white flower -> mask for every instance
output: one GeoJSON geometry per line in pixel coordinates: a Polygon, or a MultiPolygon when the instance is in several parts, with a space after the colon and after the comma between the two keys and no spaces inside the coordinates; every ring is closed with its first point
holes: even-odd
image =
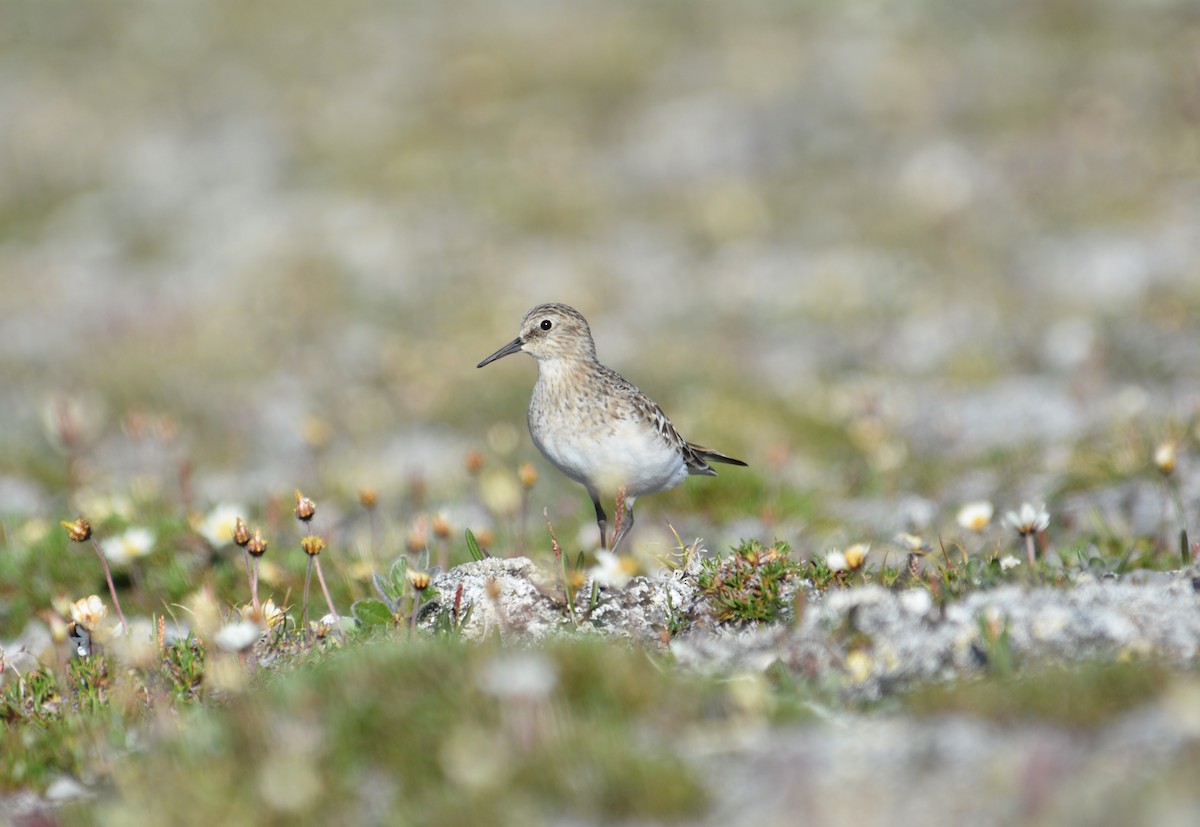
{"type": "Polygon", "coordinates": [[[1161,443],[1156,447],[1153,456],[1153,460],[1156,467],[1164,476],[1169,475],[1175,470],[1177,459],[1177,446],[1175,442],[1169,440],[1161,443]]]}
{"type": "Polygon", "coordinates": [[[215,548],[220,548],[231,543],[237,520],[245,513],[245,509],[240,505],[221,503],[214,507],[196,528],[197,532],[215,548]]]}
{"type": "Polygon", "coordinates": [[[259,612],[255,612],[253,605],[245,605],[240,609],[241,619],[252,622],[258,622],[268,629],[272,629],[286,619],[285,612],[274,603],[271,598],[261,604],[259,612]]]}
{"type": "Polygon", "coordinates": [[[631,558],[618,555],[610,551],[602,549],[595,552],[596,565],[588,569],[587,575],[595,582],[601,586],[616,588],[623,588],[636,573],[636,562],[631,558]]]}
{"type": "Polygon", "coordinates": [[[73,621],[91,631],[97,631],[101,622],[107,614],[107,607],[99,597],[94,594],[76,601],[70,607],[70,616],[73,621]]]}
{"type": "Polygon", "coordinates": [[[1021,561],[1016,557],[1011,555],[1007,555],[999,560],[1001,571],[1007,571],[1020,565],[1021,565],[1021,561]]]}
{"type": "Polygon", "coordinates": [[[834,550],[829,552],[826,556],[826,566],[830,571],[835,572],[846,570],[848,566],[846,555],[842,552],[838,550],[834,550]]]}
{"type": "Polygon", "coordinates": [[[860,684],[869,679],[875,666],[869,654],[859,648],[848,654],[845,659],[845,667],[852,682],[860,684]]]}
{"type": "Polygon", "coordinates": [[[994,506],[989,501],[975,501],[963,505],[957,513],[957,523],[964,529],[977,532],[981,531],[988,526],[994,514],[994,506]]]}
{"type": "Polygon", "coordinates": [[[894,542],[910,553],[913,554],[923,554],[929,552],[929,546],[922,537],[905,532],[900,532],[894,536],[894,542]]]}
{"type": "Polygon", "coordinates": [[[122,534],[102,540],[101,546],[107,559],[113,566],[125,566],[134,559],[142,557],[150,553],[153,548],[156,537],[154,532],[149,529],[141,527],[130,527],[122,534]]]}
{"type": "Polygon", "coordinates": [[[843,553],[843,557],[848,568],[856,571],[864,565],[866,556],[870,548],[870,544],[860,543],[856,543],[846,548],[843,553]]]}
{"type": "Polygon", "coordinates": [[[1003,519],[1004,525],[1016,531],[1023,536],[1039,533],[1047,528],[1050,518],[1044,506],[1036,507],[1029,503],[1024,503],[1018,511],[1008,511],[1003,519]]]}
{"type": "Polygon", "coordinates": [[[262,635],[262,627],[256,623],[244,620],[240,620],[221,627],[214,637],[214,642],[222,649],[229,652],[240,652],[252,646],[262,635]]]}

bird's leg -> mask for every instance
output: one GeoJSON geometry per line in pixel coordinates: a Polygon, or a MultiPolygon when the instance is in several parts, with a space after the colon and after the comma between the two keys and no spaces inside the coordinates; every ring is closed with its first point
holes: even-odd
{"type": "Polygon", "coordinates": [[[600,536],[600,548],[607,549],[606,541],[607,517],[604,511],[598,496],[594,494],[591,495],[595,510],[600,536]]]}
{"type": "Polygon", "coordinates": [[[633,506],[636,498],[625,496],[623,488],[618,495],[616,524],[615,535],[611,547],[614,552],[632,527],[634,522],[633,506]]]}

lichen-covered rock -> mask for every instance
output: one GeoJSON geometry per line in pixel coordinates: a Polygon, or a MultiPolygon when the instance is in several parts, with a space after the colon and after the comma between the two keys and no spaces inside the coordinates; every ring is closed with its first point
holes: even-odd
{"type": "Polygon", "coordinates": [[[1097,579],[1084,574],[1064,588],[1008,586],[974,592],[939,606],[924,589],[889,590],[873,584],[814,593],[799,617],[766,625],[734,626],[716,623],[696,585],[695,571],[684,569],[633,579],[623,588],[598,588],[594,602],[590,582],[579,588],[572,613],[561,579],[525,558],[492,559],[457,567],[435,579],[440,598],[423,614],[426,625],[451,607],[461,585],[460,612],[468,614],[461,631],[472,640],[495,633],[508,641],[536,641],[553,634],[605,635],[668,649],[680,664],[700,670],[761,670],[778,662],[801,677],[860,699],[876,699],[920,681],[946,679],[975,672],[1002,653],[1015,659],[1068,661],[1150,655],[1184,663],[1200,659],[1200,601],[1188,572],[1153,578],[1097,579]]]}

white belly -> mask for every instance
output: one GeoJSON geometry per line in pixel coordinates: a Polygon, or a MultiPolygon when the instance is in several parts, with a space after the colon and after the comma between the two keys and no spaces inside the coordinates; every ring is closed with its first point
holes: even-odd
{"type": "Polygon", "coordinates": [[[624,420],[612,423],[606,429],[537,427],[532,421],[530,429],[534,442],[547,459],[566,475],[598,494],[611,497],[623,486],[627,496],[636,497],[669,489],[681,483],[688,475],[687,467],[681,455],[652,429],[634,421],[624,420]]]}

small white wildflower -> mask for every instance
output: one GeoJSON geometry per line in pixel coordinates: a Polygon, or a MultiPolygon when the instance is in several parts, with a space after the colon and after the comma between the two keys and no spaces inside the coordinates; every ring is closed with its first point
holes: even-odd
{"type": "Polygon", "coordinates": [[[253,605],[245,605],[241,608],[240,613],[243,620],[254,622],[260,621],[268,629],[272,629],[285,620],[286,616],[281,608],[276,605],[271,598],[261,605],[259,612],[255,612],[253,605]]]}
{"type": "Polygon", "coordinates": [[[980,532],[988,526],[994,514],[994,507],[990,501],[976,501],[964,504],[957,513],[957,522],[963,529],[976,532],[980,532]]]}
{"type": "Polygon", "coordinates": [[[848,567],[848,562],[845,554],[839,550],[835,550],[829,552],[826,556],[826,566],[830,571],[835,572],[846,570],[848,567]]]}
{"type": "Polygon", "coordinates": [[[282,608],[278,607],[270,598],[261,606],[262,616],[264,621],[269,629],[273,628],[284,621],[286,619],[286,615],[282,608]]]}
{"type": "Polygon", "coordinates": [[[1034,535],[1046,529],[1049,523],[1050,517],[1044,506],[1036,507],[1027,502],[1022,505],[1019,511],[1008,511],[1004,518],[1004,525],[1014,530],[1022,536],[1034,535]]]}
{"type": "Polygon", "coordinates": [[[71,604],[69,612],[72,620],[90,631],[97,631],[101,622],[107,614],[107,607],[97,595],[93,594],[85,598],[78,600],[71,604]]]}
{"type": "Polygon", "coordinates": [[[150,553],[153,548],[156,537],[155,533],[150,529],[136,526],[129,528],[121,534],[103,540],[101,546],[109,563],[118,567],[127,565],[134,559],[142,557],[150,553]]]}
{"type": "Polygon", "coordinates": [[[846,565],[851,570],[856,571],[864,565],[866,556],[870,549],[870,544],[860,543],[856,543],[846,548],[842,554],[846,565]]]}
{"type": "Polygon", "coordinates": [[[1154,464],[1161,474],[1168,476],[1174,472],[1177,462],[1177,444],[1173,441],[1169,440],[1161,443],[1157,446],[1154,452],[1153,457],[1154,464]]]}
{"type": "Polygon", "coordinates": [[[223,650],[236,653],[246,650],[256,642],[262,635],[262,627],[258,624],[244,619],[222,626],[214,636],[215,643],[223,650]]]}
{"type": "Polygon", "coordinates": [[[601,586],[615,588],[623,588],[636,573],[636,563],[632,558],[619,555],[607,550],[602,549],[595,552],[596,564],[587,571],[588,577],[601,586]]]}
{"type": "Polygon", "coordinates": [[[895,543],[910,553],[915,554],[921,554],[926,553],[930,550],[928,545],[924,539],[920,536],[905,532],[900,532],[893,537],[895,543]]]}
{"type": "Polygon", "coordinates": [[[1007,571],[1021,565],[1021,561],[1016,557],[1011,555],[1007,555],[999,560],[1001,571],[1007,571]]]}
{"type": "Polygon", "coordinates": [[[196,527],[196,531],[215,548],[220,548],[232,543],[234,533],[238,519],[246,512],[242,506],[228,503],[221,503],[214,507],[196,527]]]}
{"type": "Polygon", "coordinates": [[[858,684],[863,683],[869,679],[874,669],[874,662],[870,655],[861,650],[857,649],[848,654],[845,659],[846,670],[852,682],[858,684]]]}

